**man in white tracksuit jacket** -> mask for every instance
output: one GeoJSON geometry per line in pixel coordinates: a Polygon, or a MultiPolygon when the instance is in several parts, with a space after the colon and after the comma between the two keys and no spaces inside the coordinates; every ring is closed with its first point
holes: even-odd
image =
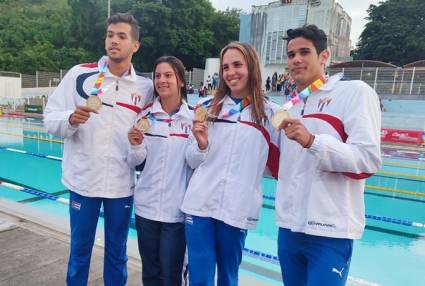
{"type": "Polygon", "coordinates": [[[69,71],[49,99],[45,111],[45,126],[50,133],[64,138],[64,145],[62,182],[70,191],[71,248],[68,266],[67,285],[87,285],[91,253],[95,237],[96,227],[102,203],[105,220],[105,246],[104,279],[105,285],[126,285],[127,270],[126,244],[133,201],[134,177],[134,169],[129,166],[126,160],[128,151],[127,132],[133,125],[142,107],[153,100],[153,86],[151,80],[139,76],[131,65],[132,54],[139,48],[139,27],[134,17],[128,14],[117,14],[109,17],[105,46],[108,56],[102,57],[98,63],[76,65],[69,71]],[[98,110],[86,106],[87,99],[92,96],[100,98],[102,107],[98,110]]]}
{"type": "Polygon", "coordinates": [[[276,202],[277,223],[279,227],[278,252],[285,286],[300,285],[325,285],[330,286],[345,285],[348,274],[352,252],[353,239],[361,238],[365,224],[364,188],[366,179],[380,168],[380,132],[381,120],[378,96],[375,91],[362,81],[347,81],[340,73],[325,80],[324,73],[324,65],[329,57],[326,34],[313,25],[288,31],[288,65],[292,78],[296,81],[298,94],[309,95],[289,109],[290,117],[284,120],[281,126],[286,136],[282,136],[276,202]],[[317,90],[313,85],[320,78],[324,78],[323,83],[317,90]]]}

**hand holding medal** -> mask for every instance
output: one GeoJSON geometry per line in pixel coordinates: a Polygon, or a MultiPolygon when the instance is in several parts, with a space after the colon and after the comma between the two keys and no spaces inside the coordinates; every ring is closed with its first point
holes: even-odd
{"type": "Polygon", "coordinates": [[[277,130],[284,128],[285,127],[281,127],[282,124],[285,119],[291,118],[291,117],[288,111],[283,109],[278,111],[272,116],[271,122],[274,128],[277,130]]]}
{"type": "Polygon", "coordinates": [[[148,118],[143,117],[138,120],[135,126],[135,128],[142,132],[142,133],[146,133],[150,128],[151,127],[148,118]]]}
{"type": "Polygon", "coordinates": [[[92,112],[94,113],[98,113],[97,110],[87,106],[77,106],[73,113],[71,115],[68,120],[71,125],[75,126],[80,124],[84,124],[90,117],[90,113],[92,112]]]}
{"type": "Polygon", "coordinates": [[[286,135],[289,139],[297,141],[303,148],[310,148],[313,143],[315,139],[315,135],[311,134],[299,119],[295,119],[290,117],[288,111],[290,108],[298,103],[303,101],[314,92],[324,85],[326,82],[326,78],[322,76],[304,89],[300,93],[295,92],[292,97],[291,100],[284,104],[283,109],[280,111],[276,112],[272,119],[272,123],[275,128],[284,130],[286,135]]]}
{"type": "Polygon", "coordinates": [[[200,106],[195,109],[195,116],[194,120],[200,122],[204,122],[206,121],[208,117],[208,113],[206,108],[202,106],[200,106]]]}
{"type": "Polygon", "coordinates": [[[131,145],[134,146],[142,144],[144,138],[143,134],[140,130],[135,127],[134,127],[129,131],[128,135],[128,139],[131,145]]]}

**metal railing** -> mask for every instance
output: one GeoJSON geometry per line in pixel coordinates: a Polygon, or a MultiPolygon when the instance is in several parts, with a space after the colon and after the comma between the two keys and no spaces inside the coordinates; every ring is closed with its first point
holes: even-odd
{"type": "Polygon", "coordinates": [[[399,68],[388,68],[378,67],[374,68],[366,67],[364,68],[338,68],[328,69],[329,74],[332,75],[339,72],[343,72],[346,77],[353,80],[362,80],[375,89],[378,94],[384,97],[403,96],[410,99],[425,99],[425,68],[409,68],[405,69],[399,68]]]}
{"type": "MultiPolygon", "coordinates": [[[[24,88],[52,87],[57,87],[65,74],[66,74],[67,70],[61,70],[58,72],[45,72],[37,71],[35,75],[23,74],[15,73],[11,73],[10,77],[11,76],[21,77],[22,81],[21,87],[24,88]]],[[[185,71],[185,78],[187,83],[197,85],[203,80],[204,69],[195,69],[192,71],[185,71]]],[[[153,72],[142,72],[141,75],[148,78],[153,79],[153,72]]],[[[10,76],[6,73],[0,72],[0,76],[10,76]]]]}
{"type": "MultiPolygon", "coordinates": [[[[425,99],[425,68],[410,68],[404,69],[400,68],[374,67],[365,67],[361,68],[336,68],[328,69],[328,73],[332,75],[342,71],[346,77],[353,80],[362,80],[375,89],[377,93],[383,97],[397,97],[402,96],[407,99],[425,99]]],[[[38,72],[34,75],[23,74],[8,72],[4,72],[0,71],[0,76],[13,77],[21,77],[21,84],[22,88],[53,87],[58,85],[68,70],[61,70],[57,72],[38,72]]],[[[193,84],[196,88],[201,80],[203,81],[204,70],[194,68],[193,71],[186,71],[185,78],[188,84],[193,84]]],[[[152,72],[145,72],[141,75],[152,79],[153,75],[152,72]]]]}

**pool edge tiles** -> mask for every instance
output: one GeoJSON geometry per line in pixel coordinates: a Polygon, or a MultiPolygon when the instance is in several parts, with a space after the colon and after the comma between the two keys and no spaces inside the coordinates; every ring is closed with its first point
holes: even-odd
{"type": "MultiPolygon", "coordinates": [[[[5,213],[11,217],[15,217],[20,220],[24,220],[33,223],[42,227],[69,237],[70,233],[69,218],[52,215],[52,213],[41,210],[31,205],[11,201],[0,198],[0,212],[5,213]]],[[[127,255],[134,260],[140,260],[138,251],[137,240],[129,236],[127,243],[127,255]]],[[[95,246],[104,247],[104,237],[103,226],[97,229],[96,233],[95,246]]]]}

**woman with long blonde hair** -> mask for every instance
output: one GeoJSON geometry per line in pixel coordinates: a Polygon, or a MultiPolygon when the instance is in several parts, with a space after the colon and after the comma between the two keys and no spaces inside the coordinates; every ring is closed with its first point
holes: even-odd
{"type": "Polygon", "coordinates": [[[233,42],[222,49],[220,56],[220,85],[214,97],[200,102],[197,107],[207,109],[209,120],[195,120],[192,133],[195,139],[185,152],[190,166],[195,169],[189,184],[181,209],[186,214],[185,229],[188,249],[190,285],[214,285],[214,280],[216,265],[218,270],[218,285],[238,285],[238,271],[242,256],[247,230],[255,228],[262,204],[261,181],[267,163],[272,174],[276,175],[279,156],[276,145],[278,134],[269,122],[275,107],[265,100],[261,87],[262,83],[258,57],[254,49],[249,44],[233,42]]]}

